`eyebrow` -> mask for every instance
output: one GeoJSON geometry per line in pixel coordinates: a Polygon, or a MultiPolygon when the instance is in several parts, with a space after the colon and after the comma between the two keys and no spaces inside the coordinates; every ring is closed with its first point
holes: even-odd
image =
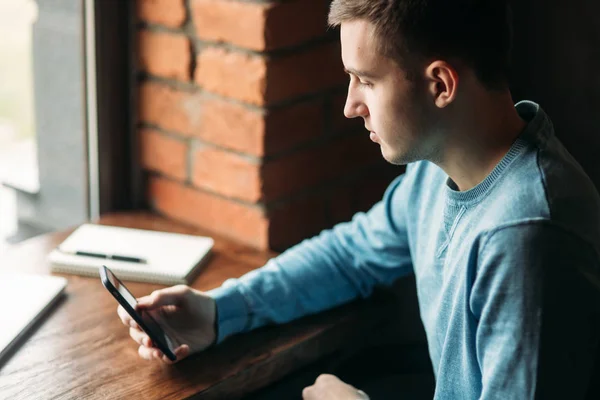
{"type": "Polygon", "coordinates": [[[344,68],[344,70],[346,73],[354,75],[358,77],[370,78],[372,79],[377,77],[373,74],[365,71],[358,70],[351,68],[344,68]]]}

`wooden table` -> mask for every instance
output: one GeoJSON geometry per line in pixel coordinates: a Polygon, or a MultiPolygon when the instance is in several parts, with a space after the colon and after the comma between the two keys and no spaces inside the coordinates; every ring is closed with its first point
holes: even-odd
{"type": "MultiPolygon", "coordinates": [[[[382,321],[383,309],[381,300],[360,301],[284,325],[263,328],[250,333],[235,336],[216,346],[171,366],[143,360],[137,354],[137,344],[129,338],[127,328],[122,325],[116,314],[117,304],[96,278],[60,274],[68,279],[66,295],[54,309],[38,324],[0,368],[0,399],[163,399],[235,399],[274,382],[293,371],[331,353],[348,351],[363,341],[365,336],[382,321]]],[[[237,277],[264,264],[274,253],[257,251],[213,235],[215,239],[214,256],[191,286],[205,291],[218,286],[227,278],[237,277]]],[[[68,236],[69,232],[49,234],[31,239],[16,246],[0,257],[0,271],[17,271],[50,274],[46,255],[68,236]]],[[[111,225],[205,235],[210,233],[144,213],[110,215],[101,219],[98,223],[111,225]]],[[[141,296],[164,286],[151,284],[127,282],[134,296],[141,296]]]]}

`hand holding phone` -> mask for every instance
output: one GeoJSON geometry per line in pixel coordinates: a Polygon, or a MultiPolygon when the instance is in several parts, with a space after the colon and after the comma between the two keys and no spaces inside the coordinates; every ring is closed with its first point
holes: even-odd
{"type": "MultiPolygon", "coordinates": [[[[216,341],[216,331],[215,327],[216,313],[216,304],[214,300],[204,293],[183,285],[175,286],[155,291],[151,295],[140,298],[135,306],[128,308],[115,296],[121,305],[118,311],[119,316],[124,325],[130,328],[130,336],[140,345],[139,353],[142,358],[149,359],[158,359],[169,363],[176,361],[167,354],[169,350],[178,361],[193,353],[204,349],[216,341]],[[149,333],[138,321],[144,314],[153,315],[153,319],[165,338],[162,347],[160,341],[161,335],[149,333]],[[130,309],[138,313],[138,319],[130,313],[130,309]]],[[[105,272],[101,271],[109,279],[110,271],[107,267],[105,272]]],[[[122,288],[126,289],[122,283],[112,274],[122,288]]],[[[127,291],[131,297],[135,301],[134,297],[127,291]]]]}
{"type": "Polygon", "coordinates": [[[136,310],[137,302],[135,298],[121,281],[114,275],[110,269],[105,266],[100,266],[100,272],[101,280],[104,286],[115,298],[124,309],[144,332],[148,335],[150,339],[171,361],[175,361],[177,358],[174,353],[174,343],[172,339],[166,335],[164,331],[150,314],[149,312],[136,310]]]}

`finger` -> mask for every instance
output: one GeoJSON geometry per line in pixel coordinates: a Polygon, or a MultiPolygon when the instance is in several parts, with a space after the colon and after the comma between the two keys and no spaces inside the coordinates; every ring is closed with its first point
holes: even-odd
{"type": "Polygon", "coordinates": [[[139,329],[139,326],[121,305],[119,305],[117,309],[117,312],[122,322],[125,326],[127,326],[139,329]]]}
{"type": "Polygon", "coordinates": [[[305,387],[302,392],[302,396],[303,400],[308,400],[312,399],[312,395],[314,386],[307,386],[309,387],[305,387]]]}
{"type": "Polygon", "coordinates": [[[152,347],[153,345],[152,341],[146,333],[138,329],[134,328],[130,328],[129,333],[132,339],[139,344],[148,347],[152,347]]]}
{"type": "Polygon", "coordinates": [[[138,349],[138,353],[141,358],[149,361],[154,359],[154,353],[156,349],[155,348],[151,348],[141,345],[138,349]]]}
{"type": "Polygon", "coordinates": [[[161,361],[167,364],[173,364],[178,361],[179,361],[179,359],[178,357],[175,361],[171,361],[164,353],[160,352],[157,356],[161,361]]]}
{"type": "Polygon", "coordinates": [[[188,345],[182,345],[180,346],[174,350],[174,354],[176,357],[176,361],[172,361],[167,357],[164,355],[162,355],[162,359],[165,363],[172,364],[176,362],[180,361],[188,356],[190,352],[190,349],[188,345]]]}
{"type": "Polygon", "coordinates": [[[168,305],[180,305],[184,297],[189,292],[189,287],[184,285],[175,286],[155,291],[151,295],[140,298],[137,305],[140,309],[153,309],[168,305]]]}
{"type": "Polygon", "coordinates": [[[156,348],[152,348],[150,352],[152,360],[153,359],[159,360],[167,364],[173,364],[180,361],[188,356],[190,351],[188,345],[183,345],[174,350],[174,353],[176,357],[175,361],[170,360],[162,351],[156,348]]]}
{"type": "Polygon", "coordinates": [[[334,375],[328,374],[320,374],[317,378],[315,382],[315,384],[324,384],[332,381],[335,383],[341,380],[334,375]]]}
{"type": "Polygon", "coordinates": [[[161,362],[163,362],[167,364],[173,364],[178,361],[180,360],[176,358],[176,361],[171,361],[161,350],[157,348],[153,348],[152,351],[152,359],[157,360],[161,362]]]}
{"type": "Polygon", "coordinates": [[[190,355],[190,348],[188,345],[184,344],[175,349],[175,354],[178,360],[185,358],[190,355]]]}
{"type": "Polygon", "coordinates": [[[190,352],[188,345],[181,345],[173,351],[174,355],[175,355],[176,359],[175,361],[170,360],[163,352],[157,349],[153,354],[154,358],[158,359],[167,364],[173,364],[180,361],[188,356],[190,352]]]}

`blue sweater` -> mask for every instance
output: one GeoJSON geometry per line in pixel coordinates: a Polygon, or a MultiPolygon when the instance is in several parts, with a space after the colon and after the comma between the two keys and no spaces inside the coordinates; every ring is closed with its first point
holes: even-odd
{"type": "Polygon", "coordinates": [[[406,173],[393,181],[381,201],[369,211],[301,243],[268,262],[265,266],[238,279],[229,279],[221,287],[208,292],[216,299],[218,311],[218,340],[271,323],[281,323],[342,304],[359,297],[369,297],[375,285],[387,285],[407,274],[415,274],[420,311],[436,378],[435,399],[533,399],[536,395],[542,398],[581,398],[585,392],[597,347],[598,327],[596,284],[599,280],[598,246],[600,242],[600,198],[588,177],[555,137],[550,120],[536,103],[522,102],[515,106],[528,125],[508,152],[487,178],[471,190],[460,192],[444,172],[434,164],[424,161],[408,165],[406,173]]]}

